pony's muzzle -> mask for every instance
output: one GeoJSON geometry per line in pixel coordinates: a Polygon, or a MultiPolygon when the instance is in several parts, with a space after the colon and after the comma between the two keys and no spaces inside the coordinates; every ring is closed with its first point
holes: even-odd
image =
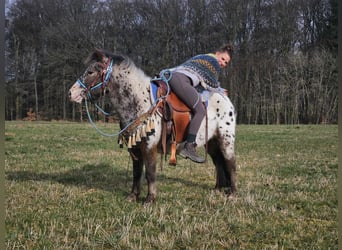
{"type": "Polygon", "coordinates": [[[69,89],[68,94],[69,100],[74,102],[81,103],[84,97],[84,92],[85,92],[83,88],[82,88],[76,83],[69,89]]]}

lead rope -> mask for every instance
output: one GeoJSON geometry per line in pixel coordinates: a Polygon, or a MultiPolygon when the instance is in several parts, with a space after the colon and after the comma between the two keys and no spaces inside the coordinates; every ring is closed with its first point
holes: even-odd
{"type": "Polygon", "coordinates": [[[124,132],[134,121],[133,121],[129,123],[122,129],[119,132],[111,134],[107,133],[106,133],[102,131],[97,127],[95,123],[91,117],[88,105],[87,99],[85,99],[85,104],[88,118],[90,123],[97,132],[104,136],[109,137],[113,137],[118,136],[124,132]]]}
{"type": "MultiPolygon", "coordinates": [[[[85,102],[86,110],[89,121],[92,126],[97,132],[103,136],[110,137],[115,137],[120,135],[128,129],[133,123],[141,117],[137,118],[128,123],[124,128],[119,131],[120,132],[110,134],[102,131],[99,129],[91,117],[88,105],[87,98],[85,98],[85,102]]],[[[167,93],[163,96],[162,96],[155,100],[148,111],[148,112],[152,112],[150,111],[153,110],[153,113],[159,103],[169,95],[170,89],[169,83],[168,83],[172,76],[172,72],[171,71],[167,69],[162,71],[161,74],[160,78],[156,78],[152,80],[162,80],[166,83],[167,87],[167,93]],[[166,75],[167,74],[170,76],[166,77],[166,75]]],[[[104,115],[110,115],[102,109],[95,103],[94,102],[95,107],[101,111],[104,115]]],[[[84,86],[85,88],[85,86],[80,80],[79,84],[83,87],[84,86]]],[[[88,95],[90,98],[91,96],[90,91],[88,95]]],[[[109,79],[108,77],[108,80],[106,75],[105,81],[107,78],[107,82],[109,79]]]]}

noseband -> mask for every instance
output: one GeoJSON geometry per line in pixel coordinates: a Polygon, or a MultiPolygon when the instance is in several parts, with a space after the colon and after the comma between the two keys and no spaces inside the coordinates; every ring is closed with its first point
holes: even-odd
{"type": "Polygon", "coordinates": [[[84,90],[84,93],[87,94],[90,99],[92,99],[91,92],[101,87],[102,91],[102,95],[103,94],[106,87],[110,78],[112,71],[113,64],[113,60],[110,58],[109,57],[107,64],[105,64],[98,62],[98,64],[102,67],[102,71],[98,73],[96,78],[94,80],[88,87],[83,83],[81,79],[78,79],[77,82],[84,90]]]}

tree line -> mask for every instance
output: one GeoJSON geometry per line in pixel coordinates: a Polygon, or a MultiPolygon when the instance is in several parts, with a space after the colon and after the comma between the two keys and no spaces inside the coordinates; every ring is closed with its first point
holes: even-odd
{"type": "MultiPolygon", "coordinates": [[[[337,123],[337,69],[336,65],[337,51],[337,0],[58,0],[17,0],[6,3],[5,47],[6,69],[5,94],[5,120],[23,119],[33,113],[41,120],[61,119],[78,121],[84,119],[84,110],[81,105],[69,102],[67,91],[85,69],[84,60],[95,47],[126,54],[141,68],[152,77],[162,69],[174,67],[195,54],[212,52],[226,42],[234,45],[234,55],[228,68],[221,73],[220,80],[222,87],[228,89],[229,95],[236,108],[238,123],[259,124],[337,123]]],[[[95,113],[98,119],[104,119],[95,113]]]]}

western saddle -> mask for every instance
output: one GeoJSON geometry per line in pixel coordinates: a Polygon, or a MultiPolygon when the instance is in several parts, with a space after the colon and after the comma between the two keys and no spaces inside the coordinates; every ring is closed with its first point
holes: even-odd
{"type": "Polygon", "coordinates": [[[156,97],[159,98],[163,96],[167,96],[166,97],[161,103],[158,108],[158,112],[162,114],[162,135],[161,146],[164,156],[168,150],[167,147],[170,146],[170,154],[169,165],[177,165],[176,155],[177,149],[177,144],[178,144],[184,141],[187,133],[187,128],[189,124],[191,117],[191,109],[180,100],[172,91],[167,95],[167,85],[164,81],[160,80],[153,80],[152,84],[157,84],[157,92],[156,97]]]}

